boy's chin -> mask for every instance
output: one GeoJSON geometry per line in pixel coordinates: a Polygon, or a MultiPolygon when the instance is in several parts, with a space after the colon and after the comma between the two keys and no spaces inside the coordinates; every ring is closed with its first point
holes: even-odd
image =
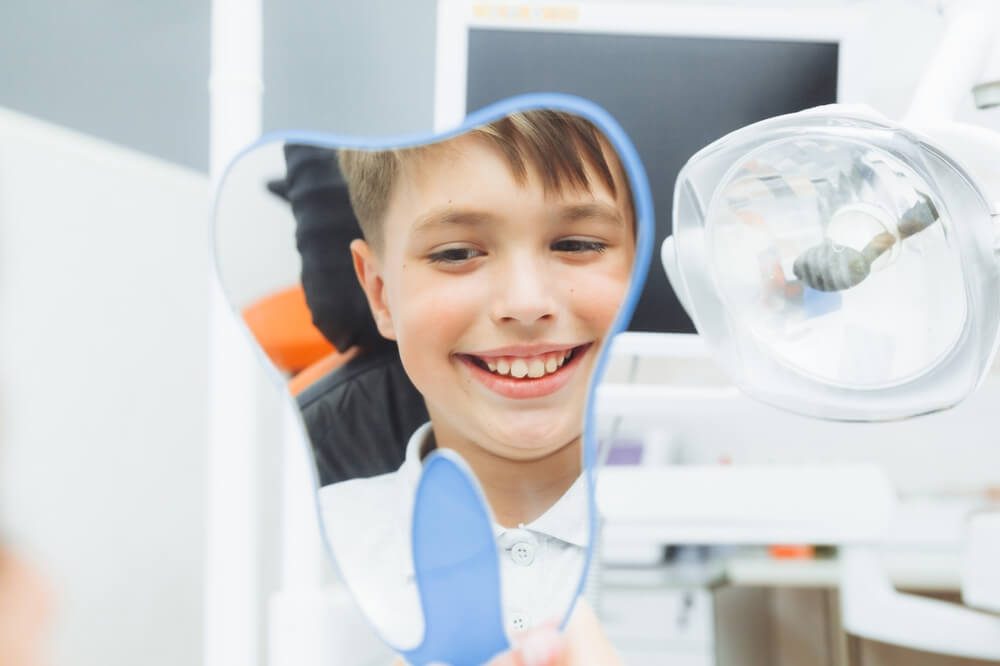
{"type": "Polygon", "coordinates": [[[572,429],[548,430],[534,426],[527,426],[520,428],[513,424],[501,433],[494,433],[493,441],[498,443],[492,447],[495,453],[512,460],[529,461],[548,457],[578,443],[581,438],[581,432],[579,428],[572,429]]]}

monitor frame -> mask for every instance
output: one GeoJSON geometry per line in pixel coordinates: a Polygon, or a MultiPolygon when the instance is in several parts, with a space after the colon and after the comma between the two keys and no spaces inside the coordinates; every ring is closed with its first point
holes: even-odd
{"type": "Polygon", "coordinates": [[[863,15],[858,7],[822,8],[664,5],[647,3],[605,2],[501,2],[477,0],[437,0],[436,52],[433,119],[435,132],[459,125],[466,114],[468,39],[470,31],[475,29],[644,36],[690,37],[833,43],[838,45],[837,102],[860,102],[860,73],[865,66],[858,39],[864,28],[863,15]]]}

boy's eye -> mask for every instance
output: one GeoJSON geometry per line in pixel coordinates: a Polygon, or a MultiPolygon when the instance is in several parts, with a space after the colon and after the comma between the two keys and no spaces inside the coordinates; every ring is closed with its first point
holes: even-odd
{"type": "Polygon", "coordinates": [[[552,244],[552,249],[559,252],[579,253],[586,252],[593,252],[602,253],[607,250],[607,244],[600,241],[581,239],[562,239],[552,244]]]}
{"type": "Polygon", "coordinates": [[[441,250],[430,254],[427,258],[433,263],[457,264],[468,261],[484,254],[479,250],[469,247],[456,247],[441,250]]]}

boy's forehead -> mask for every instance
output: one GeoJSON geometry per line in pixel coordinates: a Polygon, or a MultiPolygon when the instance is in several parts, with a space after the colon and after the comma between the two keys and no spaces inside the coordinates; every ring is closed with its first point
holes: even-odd
{"type": "Polygon", "coordinates": [[[482,162],[496,160],[506,161],[502,151],[488,140],[473,133],[468,133],[442,141],[400,152],[399,157],[402,174],[412,179],[417,179],[433,171],[466,166],[471,162],[482,162]]]}
{"type": "Polygon", "coordinates": [[[471,167],[499,166],[522,189],[543,189],[544,199],[555,204],[587,198],[598,198],[603,194],[628,213],[623,216],[631,222],[630,190],[624,168],[615,151],[607,142],[602,142],[603,154],[615,185],[615,193],[607,187],[589,160],[582,156],[580,160],[588,182],[585,187],[566,178],[556,180],[559,187],[547,188],[541,170],[547,168],[526,151],[521,155],[525,171],[523,176],[519,175],[512,159],[494,142],[483,136],[470,132],[450,139],[403,152],[400,156],[400,180],[417,189],[437,189],[450,183],[438,180],[444,171],[457,171],[459,176],[472,175],[471,167]]]}

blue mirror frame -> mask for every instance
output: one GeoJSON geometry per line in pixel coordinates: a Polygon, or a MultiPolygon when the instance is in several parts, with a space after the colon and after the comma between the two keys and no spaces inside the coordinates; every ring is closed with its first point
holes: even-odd
{"type": "MultiPolygon", "coordinates": [[[[501,616],[499,564],[492,528],[492,515],[476,478],[458,454],[450,451],[435,451],[425,461],[414,505],[412,545],[415,573],[426,630],[421,644],[412,650],[391,646],[413,664],[445,663],[454,666],[481,664],[509,647],[501,616]],[[453,502],[456,496],[465,498],[469,504],[453,502]]],[[[220,194],[234,165],[248,152],[274,142],[307,143],[321,147],[376,150],[407,148],[448,139],[516,112],[545,109],[568,112],[589,120],[600,129],[617,152],[632,192],[636,224],[636,252],[628,290],[600,353],[588,388],[583,431],[583,467],[588,489],[589,532],[596,535],[595,471],[599,462],[594,407],[597,387],[604,374],[614,336],[627,327],[645,283],[654,244],[654,206],[646,174],[636,149],[622,127],[607,111],[587,99],[559,93],[533,93],[504,99],[468,115],[461,125],[445,132],[375,137],[348,136],[304,131],[280,131],[267,133],[238,153],[227,166],[214,189],[209,237],[212,272],[225,293],[215,239],[220,194]]],[[[256,354],[288,400],[294,400],[284,387],[285,381],[255,341],[234,307],[233,312],[256,354]]],[[[575,597],[581,595],[593,555],[594,539],[590,540],[575,597]]],[[[298,425],[304,447],[310,444],[301,419],[298,425]]],[[[316,470],[312,466],[314,490],[320,487],[316,470]]],[[[320,528],[332,559],[337,563],[324,531],[320,528]]],[[[572,612],[571,607],[561,623],[564,628],[572,612]]],[[[321,525],[318,502],[315,520],[321,525]]]]}

